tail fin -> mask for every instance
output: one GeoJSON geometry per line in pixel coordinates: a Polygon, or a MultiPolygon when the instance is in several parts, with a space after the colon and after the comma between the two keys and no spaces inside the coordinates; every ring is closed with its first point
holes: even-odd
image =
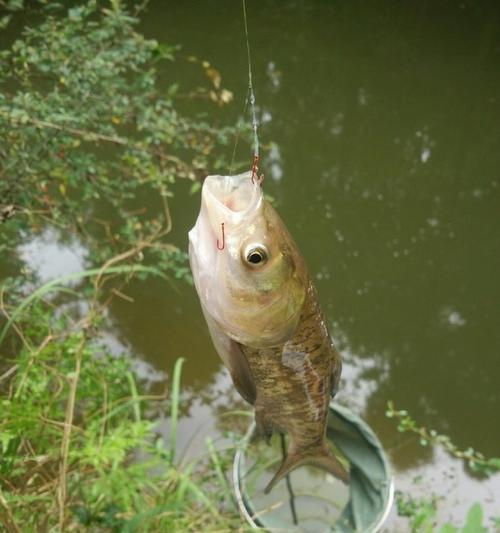
{"type": "Polygon", "coordinates": [[[263,491],[267,495],[279,481],[293,470],[303,465],[312,465],[323,469],[342,481],[347,484],[349,481],[349,473],[334,455],[326,445],[312,453],[308,453],[303,450],[297,450],[292,443],[286,456],[279,469],[263,491]]]}

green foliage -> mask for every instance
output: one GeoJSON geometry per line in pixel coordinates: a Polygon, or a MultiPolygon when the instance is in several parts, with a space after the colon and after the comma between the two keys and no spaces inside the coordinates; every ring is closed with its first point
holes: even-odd
{"type": "MultiPolygon", "coordinates": [[[[60,227],[63,234],[77,233],[88,249],[94,268],[52,281],[37,289],[22,276],[6,281],[1,288],[0,307],[6,319],[0,330],[0,391],[1,395],[0,444],[0,526],[9,531],[182,531],[238,529],[239,521],[226,484],[222,484],[228,462],[210,442],[210,459],[184,464],[176,462],[176,431],[180,399],[181,359],[175,366],[170,398],[161,397],[156,400],[170,404],[170,442],[167,448],[155,431],[154,424],[142,415],[143,396],[132,372],[129,353],[117,358],[98,342],[105,307],[102,302],[112,299],[111,287],[150,275],[190,280],[185,253],[163,239],[172,227],[169,206],[173,184],[179,177],[193,180],[193,192],[208,168],[217,168],[225,163],[219,152],[234,137],[234,128],[220,126],[214,112],[209,118],[179,112],[177,101],[181,85],[169,75],[177,47],[146,38],[136,31],[141,3],[129,9],[119,0],[90,0],[68,6],[51,0],[36,0],[25,6],[22,0],[0,0],[0,29],[8,28],[23,9],[32,10],[38,23],[15,35],[10,49],[0,51],[0,189],[0,250],[11,252],[24,239],[49,225],[60,227]],[[60,304],[76,297],[87,315],[72,318],[60,304]],[[157,205],[144,205],[143,198],[156,198],[157,205]],[[112,220],[101,220],[102,212],[111,212],[112,220]],[[12,356],[11,367],[5,366],[7,353],[12,356]],[[79,284],[76,289],[67,287],[69,281],[79,284]]],[[[231,93],[221,87],[220,75],[208,62],[192,61],[206,75],[208,87],[183,93],[223,106],[231,100],[231,93]]]]}
{"type": "MultiPolygon", "coordinates": [[[[37,295],[19,304],[19,296],[13,298],[17,310],[15,323],[11,321],[22,341],[15,363],[1,378],[0,385],[4,394],[1,401],[2,417],[0,421],[0,502],[7,513],[0,513],[0,522],[9,530],[30,531],[80,530],[103,531],[170,531],[215,530],[239,524],[226,482],[221,487],[222,493],[215,487],[225,479],[224,470],[227,466],[210,443],[210,460],[181,465],[175,461],[176,430],[180,399],[182,358],[175,364],[169,401],[171,418],[170,444],[167,449],[154,430],[154,424],[142,416],[141,407],[144,400],[139,394],[128,356],[116,357],[98,343],[99,308],[94,297],[87,302],[88,312],[85,317],[71,318],[62,312],[54,319],[51,302],[42,300],[53,293],[41,289],[33,292],[37,295]],[[218,469],[213,473],[210,461],[216,461],[218,469]]],[[[93,286],[97,285],[98,276],[111,274],[93,271],[79,276],[82,281],[93,274],[93,286]]],[[[61,279],[47,285],[61,287],[61,279]]],[[[8,306],[9,316],[14,311],[8,306]]]]}
{"type": "MultiPolygon", "coordinates": [[[[446,523],[438,528],[435,522],[439,500],[434,494],[429,498],[418,499],[396,490],[396,502],[398,515],[408,517],[412,533],[487,533],[488,529],[483,524],[483,510],[480,503],[476,503],[471,506],[468,512],[465,523],[461,528],[450,523],[446,523]]],[[[387,418],[395,418],[398,422],[397,431],[402,432],[409,432],[415,434],[419,439],[420,445],[427,446],[434,444],[443,446],[445,450],[453,456],[466,462],[467,466],[474,472],[487,476],[494,474],[500,469],[500,458],[486,459],[482,454],[470,448],[462,452],[451,440],[448,436],[439,434],[434,430],[429,430],[423,426],[419,426],[406,410],[396,410],[392,402],[388,402],[386,414],[387,418]]]]}
{"type": "Polygon", "coordinates": [[[392,402],[388,402],[386,414],[387,418],[395,418],[398,422],[397,430],[400,432],[409,432],[414,434],[419,437],[419,441],[422,446],[427,446],[431,444],[441,445],[449,453],[453,456],[466,462],[471,471],[486,476],[494,474],[500,470],[500,458],[486,458],[479,452],[470,447],[465,450],[461,450],[452,442],[448,436],[440,434],[434,430],[429,430],[425,427],[419,426],[415,420],[410,416],[406,410],[396,410],[392,402]]]}
{"type": "Polygon", "coordinates": [[[437,510],[438,499],[434,496],[429,499],[416,499],[397,491],[396,494],[396,503],[398,514],[405,517],[409,518],[412,533],[487,533],[487,529],[483,524],[483,511],[481,505],[478,503],[473,504],[468,511],[465,523],[462,527],[458,527],[450,523],[446,523],[440,527],[436,526],[435,521],[437,510]]]}
{"type": "Polygon", "coordinates": [[[411,532],[421,532],[430,533],[434,531],[434,526],[433,521],[436,514],[436,498],[417,500],[398,491],[396,493],[396,502],[398,514],[410,519],[411,532]]]}
{"type": "MultiPolygon", "coordinates": [[[[39,25],[25,28],[9,49],[0,52],[0,133],[3,141],[0,147],[0,221],[4,226],[0,235],[0,248],[9,249],[19,231],[35,231],[48,222],[79,233],[87,241],[95,263],[101,263],[139,243],[147,243],[141,249],[156,265],[181,277],[190,278],[185,266],[186,256],[174,247],[158,243],[171,227],[168,200],[172,195],[172,185],[177,178],[199,179],[208,169],[222,165],[224,160],[214,154],[214,148],[228,145],[235,130],[200,117],[183,114],[176,107],[177,81],[167,77],[177,48],[146,38],[135,30],[138,21],[119,0],[109,2],[94,0],[67,8],[61,3],[40,0],[37,4],[39,25]],[[154,192],[159,204],[134,213],[138,197],[149,191],[154,192]],[[103,222],[97,214],[99,204],[111,206],[116,219],[103,222]],[[158,82],[160,70],[164,81],[158,82]]],[[[228,102],[230,93],[220,87],[220,76],[215,69],[206,67],[205,72],[211,85],[205,89],[207,99],[222,104],[228,102]]],[[[12,11],[22,7],[22,2],[9,1],[5,7],[12,11]]]]}

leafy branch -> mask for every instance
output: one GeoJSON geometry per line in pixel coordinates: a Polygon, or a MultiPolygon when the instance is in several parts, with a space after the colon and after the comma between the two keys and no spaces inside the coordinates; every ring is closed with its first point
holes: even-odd
{"type": "MultiPolygon", "coordinates": [[[[101,264],[157,231],[158,225],[164,223],[170,230],[170,222],[159,218],[158,211],[168,212],[167,200],[177,179],[201,180],[210,168],[220,168],[227,161],[223,148],[233,141],[236,128],[220,124],[216,110],[231,101],[231,93],[223,88],[220,73],[207,62],[196,59],[195,64],[206,73],[208,104],[215,108],[207,121],[207,113],[179,111],[176,100],[179,91],[191,92],[169,74],[178,47],[146,38],[137,31],[138,18],[120,1],[91,0],[67,9],[61,2],[37,1],[40,23],[23,31],[8,49],[0,51],[0,131],[4,141],[0,147],[0,249],[13,251],[19,232],[37,232],[49,223],[77,233],[84,239],[93,264],[101,264]],[[139,199],[146,194],[161,201],[139,211],[139,199]],[[97,205],[113,215],[103,222],[96,214],[97,205]]],[[[148,251],[151,260],[162,269],[173,263],[180,268],[187,263],[185,255],[172,247],[167,248],[152,247],[148,251]]],[[[4,4],[9,11],[23,9],[23,3],[16,0],[4,4]]]]}
{"type": "Polygon", "coordinates": [[[442,446],[450,455],[466,462],[467,465],[473,472],[488,476],[500,471],[500,458],[485,458],[484,455],[470,447],[465,450],[460,450],[451,440],[448,436],[441,434],[434,430],[419,425],[409,414],[406,410],[396,410],[392,401],[388,401],[386,415],[389,418],[395,418],[398,423],[397,430],[402,433],[412,433],[419,437],[419,441],[422,446],[427,446],[433,444],[442,446]]]}

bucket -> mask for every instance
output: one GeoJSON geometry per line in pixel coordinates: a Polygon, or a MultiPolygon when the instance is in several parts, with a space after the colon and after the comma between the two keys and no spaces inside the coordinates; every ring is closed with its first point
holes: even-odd
{"type": "Polygon", "coordinates": [[[326,472],[314,467],[300,467],[278,483],[268,495],[264,495],[263,489],[281,463],[283,450],[277,435],[269,447],[264,442],[252,441],[255,423],[251,425],[236,451],[233,467],[233,485],[240,513],[253,529],[263,528],[272,531],[328,533],[375,533],[380,530],[387,518],[393,502],[394,485],[388,462],[378,438],[364,421],[344,406],[331,402],[327,424],[327,438],[334,446],[340,460],[349,465],[350,479],[348,487],[326,472]]]}

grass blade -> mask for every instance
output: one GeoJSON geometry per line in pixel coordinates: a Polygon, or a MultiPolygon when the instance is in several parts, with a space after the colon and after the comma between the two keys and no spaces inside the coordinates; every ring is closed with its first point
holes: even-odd
{"type": "Polygon", "coordinates": [[[0,344],[1,346],[7,332],[26,307],[36,300],[41,298],[51,292],[64,291],[68,290],[62,284],[79,279],[106,274],[116,273],[118,274],[123,273],[142,272],[154,274],[168,280],[167,276],[157,269],[139,264],[132,265],[111,266],[103,270],[102,268],[96,268],[70,274],[51,280],[37,289],[20,303],[14,310],[0,333],[0,344]]]}
{"type": "Polygon", "coordinates": [[[210,501],[201,489],[194,483],[188,479],[186,481],[186,489],[191,492],[195,499],[203,504],[215,517],[219,517],[219,513],[214,503],[210,501]]]}
{"type": "Polygon", "coordinates": [[[185,495],[187,488],[188,482],[190,481],[190,477],[196,463],[192,462],[186,466],[183,470],[182,476],[180,478],[181,480],[176,489],[176,499],[178,505],[185,501],[185,495]]]}
{"type": "Polygon", "coordinates": [[[130,371],[126,371],[126,376],[129,383],[132,399],[132,406],[136,423],[141,421],[140,401],[134,376],[130,371]]]}
{"type": "Polygon", "coordinates": [[[170,460],[172,464],[174,463],[177,444],[178,409],[179,405],[181,372],[182,366],[184,362],[184,358],[177,359],[174,369],[172,381],[171,402],[171,411],[170,415],[171,419],[170,428],[170,460]]]}
{"type": "Polygon", "coordinates": [[[236,503],[234,500],[233,495],[225,475],[224,474],[220,459],[216,449],[210,436],[206,437],[206,444],[209,451],[211,460],[212,462],[221,487],[223,490],[227,501],[230,502],[236,503]]]}

